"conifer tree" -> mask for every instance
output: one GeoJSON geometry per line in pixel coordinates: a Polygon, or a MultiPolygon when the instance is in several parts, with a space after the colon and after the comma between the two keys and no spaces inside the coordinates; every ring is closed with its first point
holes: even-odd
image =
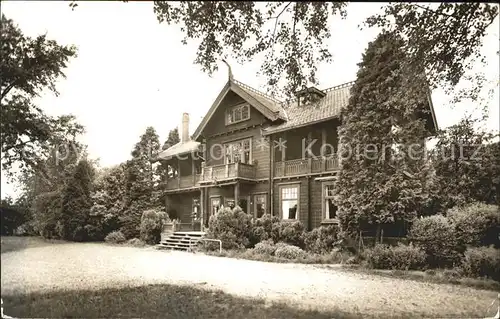
{"type": "Polygon", "coordinates": [[[429,166],[426,157],[424,142],[429,135],[424,121],[419,115],[428,111],[426,82],[423,74],[408,73],[406,54],[401,50],[402,40],[390,33],[382,33],[374,41],[369,44],[360,64],[356,82],[353,86],[348,106],[342,112],[342,124],[339,130],[341,168],[336,185],[336,201],[339,208],[339,217],[342,229],[348,233],[357,234],[361,230],[376,229],[376,237],[380,236],[381,225],[409,221],[426,209],[426,205],[430,202],[428,190],[431,186],[429,176],[429,166]],[[414,85],[419,82],[423,85],[414,85]]]}

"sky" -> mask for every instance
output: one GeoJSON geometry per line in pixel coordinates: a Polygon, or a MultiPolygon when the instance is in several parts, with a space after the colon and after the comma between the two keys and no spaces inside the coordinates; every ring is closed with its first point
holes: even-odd
{"type": "MultiPolygon", "coordinates": [[[[73,12],[66,1],[2,1],[2,13],[15,21],[26,35],[33,36],[46,33],[49,38],[65,45],[75,45],[78,49],[78,56],[71,61],[65,72],[67,78],[58,80],[57,88],[61,95],[44,94],[35,101],[44,111],[51,115],[74,114],[80,123],[86,127],[86,134],[82,137],[92,158],[98,158],[101,166],[111,166],[127,160],[133,147],[148,126],[153,126],[159,134],[161,143],[165,142],[169,131],[180,124],[183,111],[190,113],[190,134],[194,131],[227,81],[227,69],[221,61],[219,71],[210,77],[195,63],[197,44],[181,45],[183,36],[178,26],[159,25],[153,10],[153,2],[81,2],[73,12]]],[[[326,88],[354,80],[362,53],[376,34],[376,30],[359,30],[358,25],[367,17],[380,9],[381,3],[349,3],[347,19],[336,18],[332,22],[332,36],[329,43],[334,59],[333,63],[320,65],[318,75],[320,83],[319,88],[326,88]]],[[[489,79],[499,79],[499,21],[498,16],[484,40],[483,50],[488,62],[487,67],[476,69],[485,72],[489,79]]],[[[438,90],[432,94],[438,125],[443,128],[457,123],[471,108],[466,106],[450,108],[448,97],[438,90]]],[[[228,59],[237,80],[264,91],[265,79],[257,75],[262,61],[255,60],[242,66],[228,59]]],[[[499,88],[497,82],[493,100],[489,100],[489,118],[485,125],[486,129],[499,130],[499,88]]],[[[1,196],[15,195],[14,185],[9,184],[2,171],[1,196]]]]}

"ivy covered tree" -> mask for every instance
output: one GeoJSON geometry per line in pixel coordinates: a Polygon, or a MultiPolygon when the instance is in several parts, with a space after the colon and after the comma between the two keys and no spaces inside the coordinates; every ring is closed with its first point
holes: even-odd
{"type": "Polygon", "coordinates": [[[90,210],[92,206],[92,197],[93,183],[95,175],[95,170],[92,163],[88,159],[83,159],[78,162],[72,177],[68,182],[63,195],[61,209],[61,216],[58,222],[58,231],[62,239],[77,241],[85,241],[88,237],[88,229],[87,225],[91,224],[90,217],[90,210]]]}
{"type": "Polygon", "coordinates": [[[376,229],[379,238],[382,226],[411,220],[423,211],[431,201],[429,194],[430,184],[430,166],[425,154],[424,139],[429,136],[424,120],[417,116],[428,111],[425,75],[411,73],[404,50],[401,50],[402,39],[393,33],[382,33],[369,45],[363,56],[347,108],[341,111],[342,123],[339,129],[340,143],[341,168],[336,185],[336,201],[339,208],[339,217],[343,231],[354,234],[361,230],[376,229]],[[409,82],[421,83],[402,95],[400,88],[406,86],[409,82]]]}
{"type": "Polygon", "coordinates": [[[25,36],[13,20],[9,19],[2,14],[1,20],[2,28],[0,51],[2,62],[0,66],[1,79],[0,136],[2,159],[2,169],[6,171],[9,177],[14,177],[15,168],[18,164],[21,170],[29,172],[36,172],[44,178],[48,178],[48,174],[43,171],[44,161],[49,157],[54,145],[63,145],[70,141],[74,141],[75,137],[83,132],[84,128],[76,122],[74,116],[68,115],[53,117],[46,114],[34,102],[34,98],[40,94],[44,89],[48,89],[57,95],[56,82],[59,78],[64,77],[63,71],[72,57],[76,56],[76,49],[72,46],[62,46],[43,35],[33,38],[25,36]]]}
{"type": "Polygon", "coordinates": [[[467,117],[459,123],[441,131],[438,135],[437,142],[433,152],[433,164],[439,184],[439,193],[443,203],[443,209],[476,201],[490,204],[500,204],[500,143],[493,140],[499,135],[480,130],[474,127],[480,121],[467,117]]]}
{"type": "Polygon", "coordinates": [[[158,208],[161,204],[159,190],[159,178],[155,164],[153,164],[153,160],[160,149],[160,144],[158,135],[153,127],[148,127],[145,133],[140,137],[140,141],[136,144],[131,154],[133,158],[126,163],[126,181],[125,185],[126,191],[126,200],[124,204],[124,213],[121,217],[122,231],[127,238],[135,238],[139,237],[139,228],[142,213],[146,210],[153,208],[158,208]]]}

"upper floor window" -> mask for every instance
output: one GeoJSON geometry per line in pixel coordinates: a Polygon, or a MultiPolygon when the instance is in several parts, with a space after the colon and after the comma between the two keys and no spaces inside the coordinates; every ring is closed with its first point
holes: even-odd
{"type": "Polygon", "coordinates": [[[250,138],[246,139],[227,143],[224,145],[225,151],[225,164],[227,164],[239,162],[247,164],[251,164],[251,139],[250,138]]]}
{"type": "Polygon", "coordinates": [[[250,119],[250,106],[247,104],[242,104],[232,107],[227,110],[226,119],[226,125],[232,124],[246,120],[250,119]]]}

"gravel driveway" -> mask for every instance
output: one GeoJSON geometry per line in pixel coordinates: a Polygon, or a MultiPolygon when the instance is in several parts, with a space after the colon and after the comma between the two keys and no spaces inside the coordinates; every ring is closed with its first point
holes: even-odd
{"type": "Polygon", "coordinates": [[[233,259],[179,252],[161,251],[150,248],[139,248],[94,244],[78,244],[72,243],[33,248],[1,254],[1,295],[41,291],[67,289],[95,289],[125,285],[130,286],[159,283],[197,285],[202,288],[217,289],[240,296],[260,297],[270,301],[282,301],[297,307],[325,309],[337,308],[349,312],[394,315],[400,314],[431,317],[485,317],[489,306],[497,296],[496,292],[449,285],[435,284],[349,272],[344,270],[321,269],[310,265],[280,264],[233,259]]]}

